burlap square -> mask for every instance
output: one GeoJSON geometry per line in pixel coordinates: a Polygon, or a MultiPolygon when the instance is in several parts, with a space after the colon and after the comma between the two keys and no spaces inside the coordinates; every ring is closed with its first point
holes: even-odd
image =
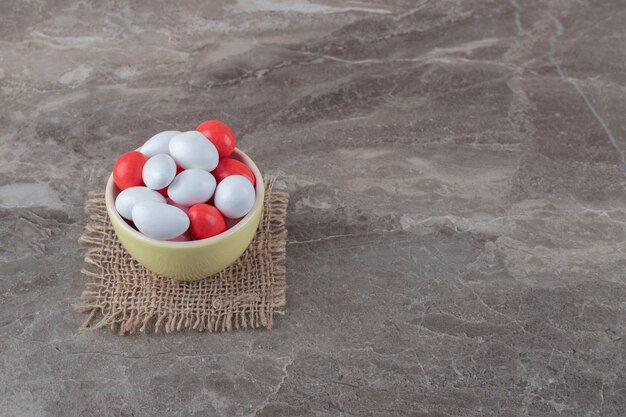
{"type": "Polygon", "coordinates": [[[171,332],[191,329],[210,332],[229,331],[241,328],[272,328],[274,314],[284,314],[286,282],[284,265],[286,234],[285,222],[288,197],[287,193],[274,190],[275,177],[266,178],[266,193],[264,211],[256,236],[246,251],[237,262],[224,271],[200,281],[182,282],[158,276],[144,268],[127,253],[117,238],[107,217],[103,193],[91,194],[86,206],[90,220],[80,241],[88,246],[84,260],[92,267],[81,271],[92,280],[80,297],[85,303],[75,306],[77,310],[89,315],[80,328],[84,330],[109,326],[123,335],[136,332],[159,331],[171,332]]]}

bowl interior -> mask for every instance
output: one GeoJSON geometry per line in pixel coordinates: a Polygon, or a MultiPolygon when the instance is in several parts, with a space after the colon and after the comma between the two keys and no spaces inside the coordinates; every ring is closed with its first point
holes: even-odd
{"type": "Polygon", "coordinates": [[[255,186],[256,196],[253,208],[235,225],[221,234],[206,239],[182,242],[174,242],[157,240],[147,237],[129,225],[121,216],[115,208],[115,200],[121,191],[115,184],[111,173],[108,180],[105,193],[105,201],[109,214],[115,217],[119,224],[136,238],[153,244],[175,248],[200,246],[209,244],[218,243],[220,240],[225,239],[234,234],[248,222],[255,212],[262,209],[264,194],[264,185],[262,176],[256,164],[243,152],[236,147],[230,157],[240,161],[250,168],[254,175],[256,184],[255,186]]]}

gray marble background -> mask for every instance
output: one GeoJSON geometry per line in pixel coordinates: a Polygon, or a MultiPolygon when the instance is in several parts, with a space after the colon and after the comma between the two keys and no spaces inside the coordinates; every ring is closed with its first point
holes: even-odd
{"type": "Polygon", "coordinates": [[[1,0],[0,17],[0,416],[623,416],[626,405],[624,346],[625,299],[626,3],[622,0],[385,0],[359,1],[319,0],[121,1],[1,0]],[[139,145],[156,131],[191,129],[206,118],[220,118],[232,126],[241,145],[266,173],[281,173],[290,192],[288,260],[288,310],[272,331],[118,337],[107,331],[77,333],[83,317],[72,309],[84,287],[83,248],[76,242],[87,219],[82,207],[88,191],[102,189],[116,156],[139,145]]]}

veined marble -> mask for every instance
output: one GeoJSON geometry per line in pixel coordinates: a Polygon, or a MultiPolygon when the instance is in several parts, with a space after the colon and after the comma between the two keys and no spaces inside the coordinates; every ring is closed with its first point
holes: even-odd
{"type": "Polygon", "coordinates": [[[470,0],[412,1],[261,0],[92,2],[32,0],[0,3],[0,414],[10,416],[608,416],[624,416],[626,381],[624,375],[626,187],[626,3],[621,0],[470,0]],[[209,117],[230,123],[243,150],[267,173],[282,174],[291,196],[288,218],[288,309],[272,331],[119,337],[107,331],[77,333],[83,317],[72,309],[84,288],[83,249],[77,241],[87,220],[82,205],[89,191],[102,190],[115,158],[163,130],[188,130],[209,117]]]}

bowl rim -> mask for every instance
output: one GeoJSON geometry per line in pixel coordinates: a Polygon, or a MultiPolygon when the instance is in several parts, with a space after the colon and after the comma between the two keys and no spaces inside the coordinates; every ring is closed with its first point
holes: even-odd
{"type": "Polygon", "coordinates": [[[251,210],[233,227],[215,236],[205,239],[190,241],[177,242],[158,240],[147,237],[129,225],[116,210],[113,198],[114,185],[112,172],[107,182],[105,192],[105,203],[108,215],[114,217],[118,224],[135,238],[149,244],[159,246],[175,249],[176,248],[191,248],[214,244],[226,239],[235,234],[247,224],[255,216],[257,212],[263,209],[264,191],[264,183],[262,175],[253,160],[237,147],[233,152],[253,173],[255,177],[255,187],[256,195],[254,204],[251,210]]]}

